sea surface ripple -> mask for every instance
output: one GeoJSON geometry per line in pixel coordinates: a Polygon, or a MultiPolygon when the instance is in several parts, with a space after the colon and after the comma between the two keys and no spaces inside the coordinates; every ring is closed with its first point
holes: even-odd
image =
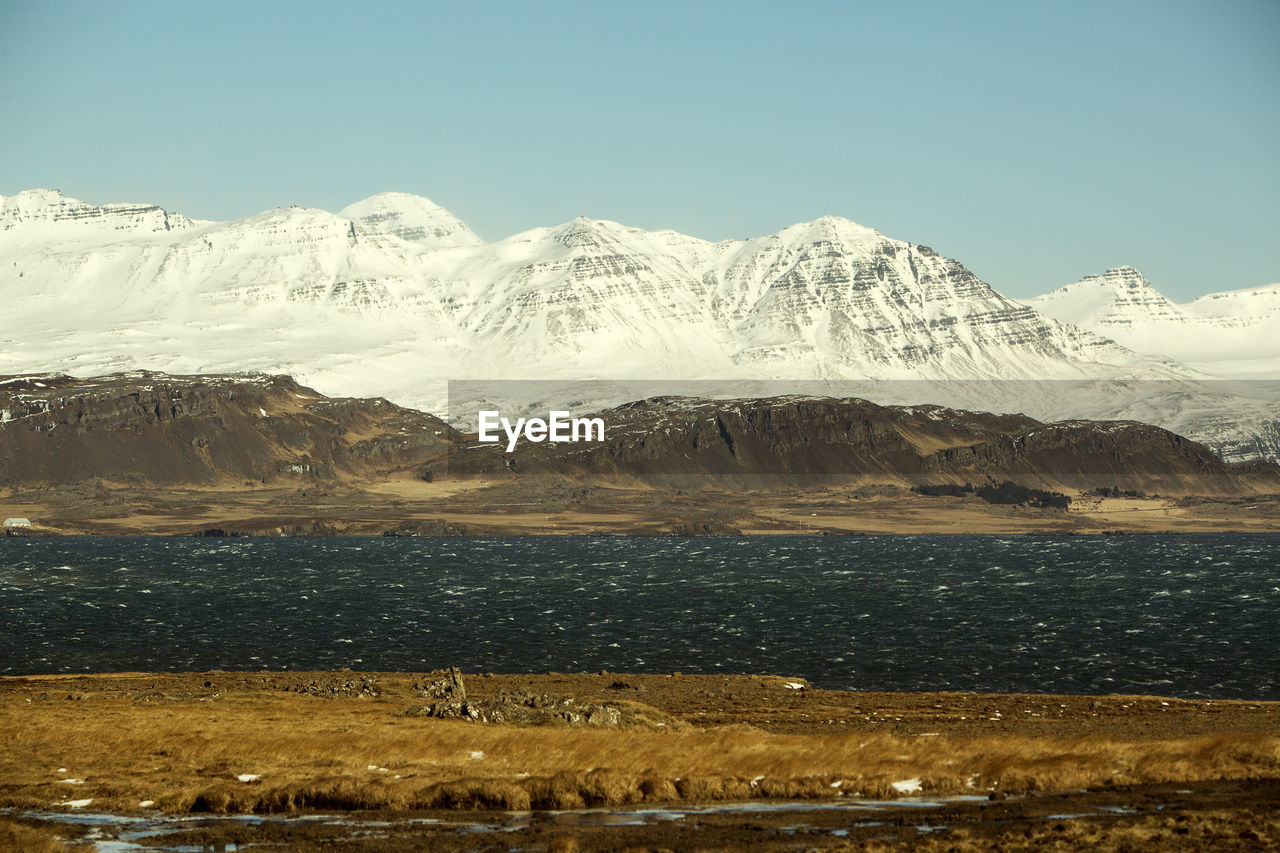
{"type": "Polygon", "coordinates": [[[1107,537],[971,536],[687,538],[594,537],[225,539],[77,538],[0,540],[0,673],[294,669],[430,670],[452,664],[473,672],[617,671],[781,674],[809,678],[815,686],[844,689],[1154,694],[1187,697],[1280,699],[1280,535],[1200,535],[1107,537]]]}

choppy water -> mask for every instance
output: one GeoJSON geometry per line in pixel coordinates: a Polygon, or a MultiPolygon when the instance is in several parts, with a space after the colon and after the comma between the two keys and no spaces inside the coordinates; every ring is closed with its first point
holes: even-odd
{"type": "Polygon", "coordinates": [[[1083,693],[1136,692],[1192,697],[1280,699],[1280,536],[1209,535],[1165,537],[910,537],[351,539],[235,539],[81,538],[0,540],[0,674],[121,670],[306,669],[426,670],[454,664],[468,671],[610,671],[769,673],[806,677],[819,687],[871,690],[952,690],[1083,693]]]}

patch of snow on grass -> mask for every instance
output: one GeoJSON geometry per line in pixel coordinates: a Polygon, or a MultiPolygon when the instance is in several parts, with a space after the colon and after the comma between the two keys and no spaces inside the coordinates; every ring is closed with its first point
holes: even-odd
{"type": "Polygon", "coordinates": [[[912,794],[922,792],[922,781],[919,777],[903,780],[891,783],[891,786],[896,792],[904,794],[912,794]]]}

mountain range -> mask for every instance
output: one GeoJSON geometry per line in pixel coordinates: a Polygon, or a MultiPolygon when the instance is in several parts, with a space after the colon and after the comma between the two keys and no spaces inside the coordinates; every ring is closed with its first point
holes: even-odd
{"type": "Polygon", "coordinates": [[[1280,375],[1280,284],[1204,295],[1188,303],[1176,304],[1161,293],[1135,268],[1125,265],[1081,280],[1025,303],[1046,316],[1093,331],[1136,351],[1167,356],[1202,371],[1239,379],[1273,379],[1280,375]]]}
{"type": "MultiPolygon", "coordinates": [[[[733,396],[743,380],[812,380],[832,385],[830,392],[891,403],[931,403],[1029,414],[1043,420],[1076,417],[1141,419],[1202,440],[1229,459],[1278,456],[1280,445],[1275,389],[1259,383],[1226,388],[1214,376],[1270,376],[1266,343],[1268,323],[1252,319],[1257,305],[1280,306],[1280,286],[1203,298],[1185,307],[1165,301],[1136,271],[1123,267],[1025,303],[1001,295],[955,260],[838,217],[826,217],[749,240],[708,242],[671,231],[648,231],[587,217],[486,243],[448,211],[421,197],[397,193],[377,195],[335,213],[292,206],[229,222],[200,221],[147,204],[86,204],[53,191],[35,189],[0,199],[0,295],[6,314],[0,333],[0,373],[56,372],[87,376],[140,368],[194,374],[251,371],[289,373],[329,394],[385,397],[401,405],[453,415],[480,399],[450,399],[448,379],[711,380],[733,396]],[[1193,328],[1196,343],[1181,340],[1193,328]]],[[[586,407],[622,403],[629,397],[621,390],[578,401],[586,407]]]]}

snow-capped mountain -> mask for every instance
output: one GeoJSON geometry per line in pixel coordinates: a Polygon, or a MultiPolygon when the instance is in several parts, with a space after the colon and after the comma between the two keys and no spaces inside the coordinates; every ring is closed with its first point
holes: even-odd
{"type": "Polygon", "coordinates": [[[1280,284],[1206,295],[1180,305],[1166,298],[1138,270],[1125,266],[1088,277],[1025,303],[1042,314],[1102,334],[1135,351],[1172,358],[1208,373],[1242,379],[1280,377],[1280,284]]]}
{"type": "Polygon", "coordinates": [[[480,245],[483,241],[460,220],[448,211],[425,198],[405,193],[383,193],[344,208],[337,216],[353,221],[356,234],[375,234],[395,236],[409,242],[423,245],[429,248],[443,248],[480,245]]]}
{"type": "MultiPolygon", "coordinates": [[[[329,394],[376,395],[437,413],[445,409],[445,380],[477,377],[519,379],[899,380],[931,380],[928,402],[1026,412],[1037,417],[1108,416],[1133,400],[1053,389],[993,398],[984,380],[1194,380],[1199,374],[1165,357],[1140,354],[1112,340],[1002,296],[954,260],[841,218],[827,217],[750,240],[712,243],[670,231],[651,232],[586,217],[486,244],[449,212],[421,197],[395,193],[375,196],[336,213],[290,206],[231,222],[200,222],[148,205],[90,205],[42,189],[0,198],[0,373],[60,371],[82,376],[139,368],[185,373],[244,371],[289,373],[329,394]]],[[[1171,404],[1159,424],[1195,435],[1180,413],[1200,410],[1171,404]]],[[[882,387],[880,402],[921,402],[882,387]]]]}
{"type": "Polygon", "coordinates": [[[1180,320],[1184,318],[1178,307],[1153,287],[1139,271],[1129,265],[1107,270],[1104,274],[1088,276],[1075,283],[1028,301],[1039,310],[1064,322],[1122,331],[1132,326],[1134,322],[1180,320]]]}
{"type": "Polygon", "coordinates": [[[106,242],[131,236],[142,237],[176,230],[183,231],[202,224],[150,204],[119,204],[93,205],[64,196],[57,190],[30,190],[11,197],[0,196],[0,231],[4,232],[6,244],[19,241],[24,237],[39,242],[56,233],[63,239],[79,239],[86,242],[106,242]]]}
{"type": "Polygon", "coordinates": [[[31,353],[15,360],[32,369],[84,368],[96,359],[173,362],[184,368],[229,369],[255,365],[293,371],[319,384],[334,358],[378,356],[356,339],[375,327],[377,347],[430,356],[406,376],[369,369],[359,384],[414,402],[405,381],[473,375],[529,376],[608,376],[904,378],[1092,376],[1176,370],[1156,359],[1145,359],[1092,334],[1052,321],[994,291],[955,261],[846,220],[828,217],[748,241],[710,243],[671,232],[652,232],[585,218],[484,244],[458,220],[426,199],[400,194],[378,195],[336,214],[294,206],[223,224],[197,222],[150,207],[118,205],[93,207],[41,190],[0,200],[0,252],[6,260],[0,283],[14,323],[7,344],[31,353]],[[296,346],[292,355],[256,334],[224,335],[241,325],[287,338],[340,336],[320,349],[296,346]],[[104,348],[87,345],[105,335],[104,348]]]}

